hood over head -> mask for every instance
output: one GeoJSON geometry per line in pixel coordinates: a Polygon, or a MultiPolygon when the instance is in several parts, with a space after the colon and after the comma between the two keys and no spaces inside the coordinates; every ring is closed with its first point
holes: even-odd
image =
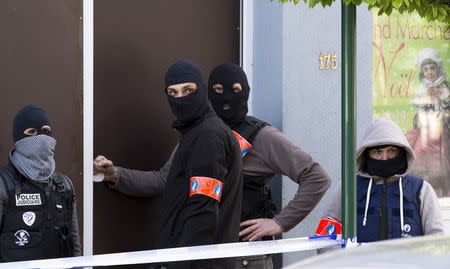
{"type": "Polygon", "coordinates": [[[365,151],[367,148],[379,146],[384,145],[393,145],[398,146],[404,148],[406,153],[407,165],[408,167],[404,174],[405,174],[410,170],[414,163],[415,158],[414,153],[403,132],[397,124],[390,120],[383,118],[374,121],[367,127],[364,135],[360,145],[357,150],[356,154],[357,170],[360,175],[365,176],[369,176],[363,171],[365,156],[365,151]]]}

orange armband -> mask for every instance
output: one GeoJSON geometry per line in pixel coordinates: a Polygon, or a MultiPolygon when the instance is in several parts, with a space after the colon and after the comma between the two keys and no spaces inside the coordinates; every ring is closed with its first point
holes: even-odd
{"type": "Polygon", "coordinates": [[[252,145],[244,138],[236,132],[234,131],[232,131],[237,140],[238,140],[241,153],[241,157],[243,157],[252,149],[252,145]]]}
{"type": "Polygon", "coordinates": [[[200,194],[208,196],[220,202],[222,193],[223,183],[220,181],[216,179],[207,177],[202,177],[199,176],[195,177],[191,177],[190,180],[190,186],[189,197],[194,196],[192,195],[200,194]]]}

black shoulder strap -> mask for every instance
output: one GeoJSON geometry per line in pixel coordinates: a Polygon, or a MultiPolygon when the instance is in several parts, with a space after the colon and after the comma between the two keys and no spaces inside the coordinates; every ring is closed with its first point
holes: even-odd
{"type": "Polygon", "coordinates": [[[14,177],[15,176],[11,174],[11,171],[8,171],[8,168],[4,168],[0,169],[0,186],[4,191],[6,195],[6,200],[3,208],[3,212],[0,212],[1,215],[2,213],[2,221],[0,224],[0,229],[2,229],[3,224],[5,220],[3,217],[6,211],[6,208],[8,208],[9,199],[8,197],[10,192],[15,189],[14,177]]]}
{"type": "Polygon", "coordinates": [[[71,183],[68,177],[60,173],[57,172],[56,171],[52,177],[52,179],[55,185],[57,191],[60,192],[71,191],[73,194],[73,188],[71,183]]]}
{"type": "Polygon", "coordinates": [[[257,118],[250,116],[246,116],[246,117],[242,123],[236,127],[234,131],[235,131],[244,138],[251,144],[254,139],[260,130],[264,127],[269,125],[268,123],[261,120],[257,118]]]}
{"type": "Polygon", "coordinates": [[[14,175],[11,174],[11,171],[6,171],[9,169],[5,168],[2,168],[4,169],[0,169],[0,183],[4,190],[8,191],[7,192],[14,189],[15,188],[14,179],[14,175]]]}
{"type": "MultiPolygon", "coordinates": [[[[65,198],[67,202],[66,204],[67,208],[67,211],[65,215],[65,222],[66,228],[70,230],[70,228],[69,228],[71,224],[73,212],[74,209],[73,204],[75,201],[74,189],[72,183],[69,178],[65,175],[58,172],[55,172],[52,176],[52,181],[57,192],[65,198]]],[[[65,234],[61,234],[61,236],[65,237],[67,235],[65,234]]]]}

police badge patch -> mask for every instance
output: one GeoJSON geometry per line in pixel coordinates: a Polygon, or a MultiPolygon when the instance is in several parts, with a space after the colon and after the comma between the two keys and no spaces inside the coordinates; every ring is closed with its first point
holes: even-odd
{"type": "Polygon", "coordinates": [[[28,211],[28,212],[23,213],[22,217],[25,224],[29,226],[32,226],[36,219],[36,214],[33,212],[28,211]]]}
{"type": "Polygon", "coordinates": [[[21,193],[23,194],[16,195],[16,206],[25,206],[42,205],[41,197],[39,193],[35,193],[31,194],[21,193]]]}
{"type": "Polygon", "coordinates": [[[14,235],[17,239],[17,241],[15,241],[15,244],[19,246],[24,246],[29,243],[30,236],[28,232],[24,230],[17,230],[14,235]]]}

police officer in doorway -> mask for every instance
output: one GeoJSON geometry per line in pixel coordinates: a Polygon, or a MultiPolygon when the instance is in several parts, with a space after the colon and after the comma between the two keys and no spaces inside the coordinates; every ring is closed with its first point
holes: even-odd
{"type": "MultiPolygon", "coordinates": [[[[104,174],[104,178],[113,188],[130,195],[147,197],[162,194],[162,206],[159,248],[166,248],[238,242],[242,192],[241,160],[238,142],[232,132],[214,112],[208,100],[208,89],[202,78],[199,68],[189,61],[178,61],[169,68],[165,78],[167,99],[175,119],[172,126],[182,135],[167,164],[159,171],[141,171],[117,167],[109,160],[103,156],[98,156],[93,163],[95,172],[104,174]]],[[[192,261],[171,263],[159,268],[189,268],[228,269],[234,266],[235,258],[192,261]]]]}
{"type": "Polygon", "coordinates": [[[73,185],[69,178],[55,170],[54,149],[57,142],[52,135],[53,127],[48,115],[43,109],[29,104],[16,114],[13,125],[13,139],[16,147],[10,152],[8,165],[0,170],[0,262],[8,262],[39,259],[80,256],[81,251],[73,185]]]}

